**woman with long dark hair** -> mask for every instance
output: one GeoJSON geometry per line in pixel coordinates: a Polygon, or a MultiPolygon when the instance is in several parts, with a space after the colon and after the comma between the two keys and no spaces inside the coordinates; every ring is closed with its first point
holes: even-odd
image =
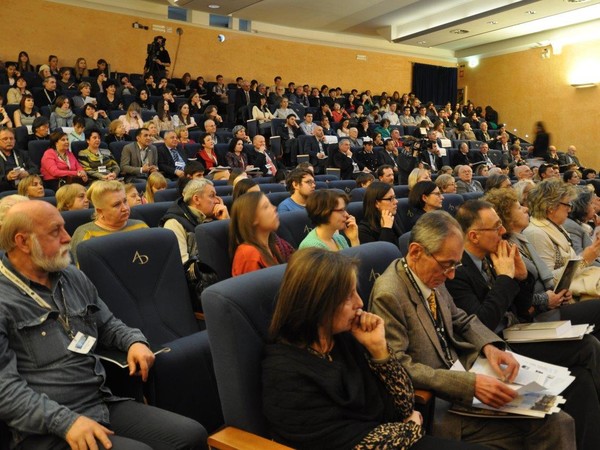
{"type": "Polygon", "coordinates": [[[363,200],[363,218],[359,225],[359,239],[361,243],[380,241],[386,241],[398,246],[398,239],[405,231],[397,213],[398,202],[393,189],[389,184],[378,181],[375,181],[367,187],[363,200]]]}
{"type": "Polygon", "coordinates": [[[232,207],[229,234],[229,240],[230,254],[233,258],[232,269],[232,275],[235,276],[274,265],[285,263],[294,250],[289,243],[282,239],[275,233],[279,226],[279,219],[276,206],[272,205],[267,196],[261,192],[247,192],[237,198],[232,207]]]}

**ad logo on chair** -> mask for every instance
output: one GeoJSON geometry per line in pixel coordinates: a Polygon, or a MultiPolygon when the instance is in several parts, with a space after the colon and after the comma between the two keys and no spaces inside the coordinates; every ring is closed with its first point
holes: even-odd
{"type": "Polygon", "coordinates": [[[140,254],[140,252],[138,251],[136,251],[133,258],[132,263],[137,263],[135,264],[143,265],[149,262],[149,257],[146,255],[140,254]]]}

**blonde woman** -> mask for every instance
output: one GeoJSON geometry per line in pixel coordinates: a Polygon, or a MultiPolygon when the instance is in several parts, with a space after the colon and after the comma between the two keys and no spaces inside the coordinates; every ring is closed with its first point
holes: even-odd
{"type": "Polygon", "coordinates": [[[77,262],[77,248],[78,244],[86,240],[100,237],[117,232],[124,232],[147,228],[147,225],[142,221],[130,219],[130,208],[126,196],[124,185],[120,182],[115,180],[109,181],[96,181],[90,188],[90,199],[94,206],[95,210],[93,217],[93,221],[78,227],[74,233],[71,242],[72,253],[75,262],[77,262]]]}
{"type": "Polygon", "coordinates": [[[408,179],[408,186],[410,191],[413,188],[415,184],[421,181],[431,181],[431,173],[428,169],[423,169],[415,168],[410,172],[408,179]]]}
{"type": "Polygon", "coordinates": [[[146,201],[145,203],[155,203],[154,196],[157,191],[166,189],[167,185],[167,181],[163,175],[159,172],[154,172],[149,175],[147,180],[146,189],[143,197],[144,197],[146,201]]]}
{"type": "Polygon", "coordinates": [[[134,102],[129,105],[126,114],[119,116],[118,118],[123,124],[126,133],[129,133],[129,131],[141,128],[144,124],[142,118],[141,109],[140,105],[134,102]]]}
{"type": "Polygon", "coordinates": [[[83,185],[76,183],[65,185],[56,191],[57,209],[60,211],[68,211],[85,209],[89,209],[89,201],[86,194],[86,189],[83,185]]]}

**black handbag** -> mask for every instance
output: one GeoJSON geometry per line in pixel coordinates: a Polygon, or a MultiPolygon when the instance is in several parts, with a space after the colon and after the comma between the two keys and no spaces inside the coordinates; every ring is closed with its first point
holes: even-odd
{"type": "Polygon", "coordinates": [[[190,257],[184,265],[184,267],[186,278],[194,312],[198,313],[202,313],[201,294],[207,287],[219,281],[218,276],[211,267],[206,264],[199,261],[197,257],[190,257]]]}

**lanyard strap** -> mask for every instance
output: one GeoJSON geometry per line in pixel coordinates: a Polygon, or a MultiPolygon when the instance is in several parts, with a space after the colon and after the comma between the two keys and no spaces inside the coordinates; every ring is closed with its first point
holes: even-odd
{"type": "MultiPolygon", "coordinates": [[[[52,310],[52,306],[47,302],[36,292],[32,289],[10,270],[0,261],[0,273],[1,273],[18,288],[27,294],[31,298],[41,307],[50,311],[52,310]]],[[[58,320],[69,337],[74,338],[73,330],[70,328],[64,291],[61,283],[61,293],[63,301],[64,311],[64,316],[59,312],[58,320]]]]}
{"type": "MultiPolygon", "coordinates": [[[[405,272],[415,290],[419,296],[431,320],[444,353],[448,367],[451,367],[454,363],[446,337],[445,327],[441,316],[441,312],[437,314],[438,318],[437,321],[434,317],[431,310],[430,310],[428,301],[426,300],[413,275],[409,268],[405,258],[401,258],[401,262],[405,272]]],[[[437,303],[437,294],[435,297],[437,303]]],[[[436,292],[433,289],[432,292],[436,292]]]]}
{"type": "MultiPolygon", "coordinates": [[[[17,155],[15,151],[13,149],[12,155],[15,161],[16,167],[19,167],[19,163],[17,155]]],[[[7,158],[4,154],[4,153],[0,151],[0,157],[6,162],[7,162],[7,158]]]]}

